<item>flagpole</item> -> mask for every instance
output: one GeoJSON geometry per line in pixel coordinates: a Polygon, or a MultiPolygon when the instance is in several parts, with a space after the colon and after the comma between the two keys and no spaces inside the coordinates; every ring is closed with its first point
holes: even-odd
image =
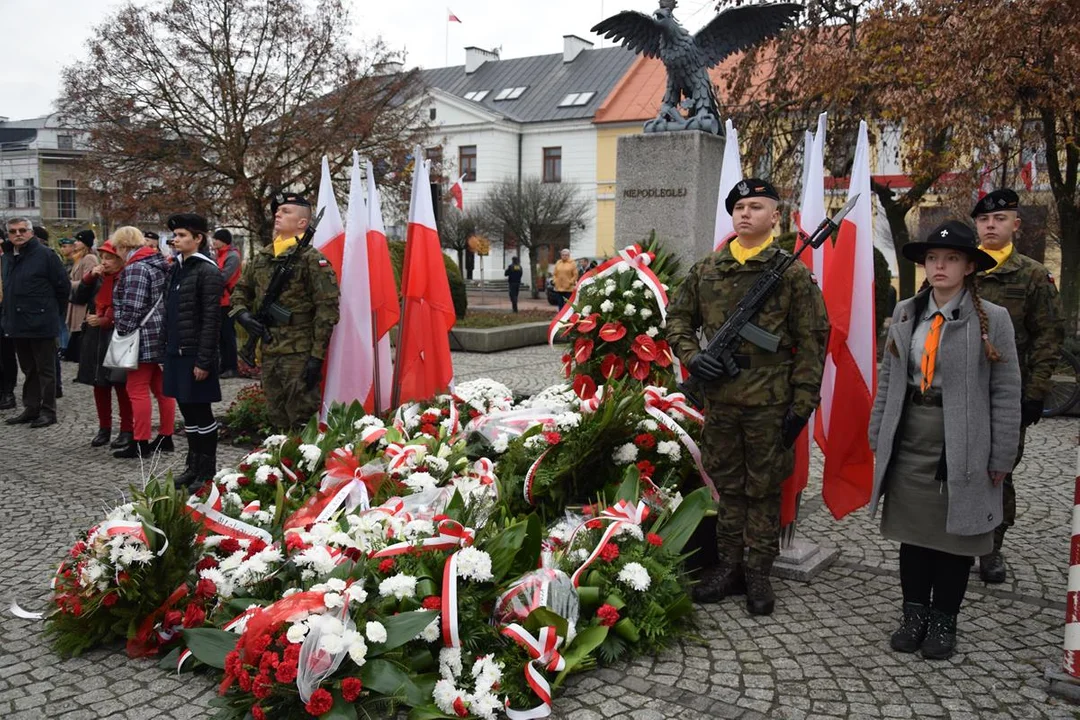
{"type": "Polygon", "coordinates": [[[444,67],[449,67],[448,58],[448,50],[449,28],[450,24],[449,15],[449,8],[447,8],[447,12],[445,18],[445,25],[444,50],[444,67]]]}

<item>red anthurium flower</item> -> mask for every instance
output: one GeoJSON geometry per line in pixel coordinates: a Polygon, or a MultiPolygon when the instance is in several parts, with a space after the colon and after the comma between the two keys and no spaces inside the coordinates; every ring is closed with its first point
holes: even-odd
{"type": "Polygon", "coordinates": [[[646,362],[651,362],[655,360],[657,355],[657,345],[648,335],[640,334],[634,340],[631,346],[631,350],[637,357],[646,362]]]}
{"type": "Polygon", "coordinates": [[[573,361],[572,355],[567,353],[562,356],[562,366],[563,372],[565,377],[569,378],[571,374],[572,361],[573,361]]]}
{"type": "Polygon", "coordinates": [[[574,349],[574,359],[576,363],[583,364],[588,361],[592,354],[594,345],[594,341],[584,338],[580,338],[575,342],[574,349]]]}
{"type": "Polygon", "coordinates": [[[579,374],[575,376],[573,383],[573,389],[576,395],[582,400],[588,400],[595,396],[597,390],[597,386],[595,382],[589,375],[579,374]]]}
{"type": "Polygon", "coordinates": [[[623,359],[615,354],[609,353],[603,359],[601,363],[601,375],[606,378],[611,379],[618,379],[625,373],[625,363],[623,359]]]}
{"type": "Polygon", "coordinates": [[[619,321],[604,323],[599,332],[600,338],[606,342],[613,342],[617,341],[625,336],[627,332],[626,328],[619,321]]]}
{"type": "Polygon", "coordinates": [[[590,333],[595,329],[598,323],[597,315],[591,315],[578,321],[576,328],[580,333],[590,333]]]}
{"type": "Polygon", "coordinates": [[[650,371],[650,362],[643,361],[636,357],[632,357],[628,363],[628,369],[630,376],[639,381],[644,381],[648,378],[650,371]]]}
{"type": "Polygon", "coordinates": [[[656,352],[655,363],[660,367],[667,368],[673,363],[673,353],[668,343],[664,340],[655,340],[656,352]]]}

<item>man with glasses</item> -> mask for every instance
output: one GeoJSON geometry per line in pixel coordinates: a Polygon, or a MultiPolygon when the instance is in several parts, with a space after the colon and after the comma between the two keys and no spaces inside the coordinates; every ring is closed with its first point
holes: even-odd
{"type": "Polygon", "coordinates": [[[8,425],[29,424],[33,429],[56,424],[56,344],[60,319],[64,317],[70,289],[70,282],[59,257],[34,236],[32,222],[26,218],[16,217],[7,221],[8,243],[0,260],[0,272],[3,278],[4,298],[0,323],[3,333],[13,339],[18,362],[25,376],[22,413],[5,421],[8,425]]]}

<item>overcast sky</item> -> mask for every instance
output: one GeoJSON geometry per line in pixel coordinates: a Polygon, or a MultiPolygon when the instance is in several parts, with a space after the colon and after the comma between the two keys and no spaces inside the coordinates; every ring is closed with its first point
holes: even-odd
{"type": "MultiPolygon", "coordinates": [[[[561,52],[563,34],[575,34],[600,43],[588,29],[603,17],[628,9],[650,12],[658,6],[656,0],[542,0],[536,4],[515,0],[449,0],[449,8],[463,23],[447,24],[447,0],[353,0],[351,25],[343,29],[354,42],[381,35],[392,47],[406,49],[408,66],[435,67],[464,64],[464,46],[472,45],[489,49],[501,46],[503,59],[561,52]],[[445,46],[449,28],[449,53],[445,46]]],[[[50,113],[59,91],[61,68],[85,56],[85,45],[93,30],[122,4],[116,0],[0,0],[0,16],[3,20],[9,44],[0,75],[0,115],[20,120],[50,113]]],[[[676,14],[690,30],[696,30],[713,16],[716,0],[682,0],[676,14]]],[[[137,5],[151,5],[155,0],[131,0],[137,5]]]]}

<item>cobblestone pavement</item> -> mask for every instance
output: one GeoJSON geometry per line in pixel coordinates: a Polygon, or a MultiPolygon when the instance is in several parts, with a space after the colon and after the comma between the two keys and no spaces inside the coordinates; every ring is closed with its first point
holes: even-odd
{"type": "MultiPolygon", "coordinates": [[[[1076,709],[1047,695],[1042,671],[1060,660],[1077,435],[1080,425],[1076,419],[1045,420],[1029,431],[1027,455],[1018,470],[1019,522],[1005,540],[1011,582],[998,588],[983,585],[974,574],[960,622],[959,653],[947,662],[933,663],[889,651],[888,642],[900,605],[896,546],[883,540],[865,511],[835,522],[820,501],[820,464],[816,464],[803,507],[800,534],[805,539],[840,548],[839,560],[809,584],[777,580],[778,608],[771,618],[750,618],[737,600],[698,608],[699,637],[674,646],[657,658],[645,658],[572,678],[555,704],[559,717],[575,720],[680,718],[948,718],[952,720],[1080,717],[1076,709]]],[[[114,460],[106,451],[88,447],[96,426],[91,389],[66,382],[58,426],[40,430],[0,425],[0,584],[4,608],[13,597],[29,610],[45,607],[51,570],[75,537],[121,499],[123,488],[141,477],[134,462],[114,460]]],[[[49,648],[38,623],[17,618],[0,613],[0,719],[209,718],[214,689],[204,677],[170,675],[149,661],[128,660],[119,648],[96,650],[76,659],[61,661],[49,648]]],[[[558,380],[559,351],[541,347],[490,355],[455,354],[457,379],[492,376],[527,394],[558,380]]],[[[228,400],[246,382],[234,380],[222,383],[228,400]]],[[[240,452],[230,448],[221,451],[221,462],[235,461],[240,452]]],[[[179,452],[165,460],[162,467],[183,462],[179,452]]]]}

